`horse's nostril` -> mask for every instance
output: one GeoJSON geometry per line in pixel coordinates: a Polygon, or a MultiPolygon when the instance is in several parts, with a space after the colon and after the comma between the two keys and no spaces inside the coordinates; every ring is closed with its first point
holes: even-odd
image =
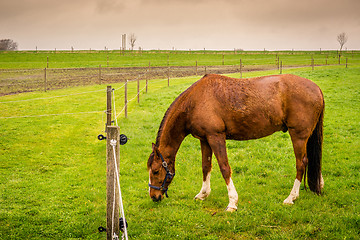
{"type": "Polygon", "coordinates": [[[158,202],[162,200],[161,195],[157,196],[159,197],[153,196],[152,199],[154,202],[158,202]]]}

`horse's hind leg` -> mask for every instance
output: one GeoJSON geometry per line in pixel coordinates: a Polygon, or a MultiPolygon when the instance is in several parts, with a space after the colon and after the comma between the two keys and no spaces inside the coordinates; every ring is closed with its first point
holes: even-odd
{"type": "Polygon", "coordinates": [[[303,136],[307,136],[310,134],[299,134],[294,130],[289,130],[290,135],[292,140],[294,151],[296,159],[296,168],[297,172],[295,181],[292,189],[289,196],[285,199],[283,203],[286,204],[294,204],[294,202],[299,196],[300,187],[302,179],[306,170],[306,168],[308,161],[306,154],[306,142],[307,144],[308,137],[301,137],[303,136]]]}
{"type": "Polygon", "coordinates": [[[207,142],[200,140],[201,144],[202,160],[203,181],[203,183],[202,187],[200,191],[195,197],[195,199],[203,200],[207,197],[208,197],[211,191],[210,184],[210,180],[212,165],[212,153],[213,153],[211,148],[207,142]]]}

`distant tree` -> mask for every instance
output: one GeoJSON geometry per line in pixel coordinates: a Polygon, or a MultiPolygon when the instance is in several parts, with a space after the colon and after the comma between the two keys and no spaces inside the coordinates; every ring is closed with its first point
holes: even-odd
{"type": "Polygon", "coordinates": [[[0,42],[0,50],[5,51],[14,51],[18,49],[18,44],[12,40],[10,39],[1,39],[0,42]]]}
{"type": "Polygon", "coordinates": [[[338,34],[337,39],[338,43],[339,41],[340,47],[340,53],[339,53],[341,56],[341,52],[343,47],[346,42],[347,42],[348,38],[345,32],[338,34]]]}
{"type": "Polygon", "coordinates": [[[135,43],[137,39],[136,35],[134,33],[130,34],[129,39],[129,40],[131,48],[131,50],[133,50],[135,45],[135,43]]]}

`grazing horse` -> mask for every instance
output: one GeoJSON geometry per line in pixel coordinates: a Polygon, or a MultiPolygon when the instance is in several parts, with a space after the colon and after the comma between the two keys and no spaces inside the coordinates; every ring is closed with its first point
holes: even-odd
{"type": "Polygon", "coordinates": [[[202,187],[195,199],[204,200],[210,193],[210,174],[212,166],[212,158],[213,152],[217,160],[223,177],[227,186],[229,201],[227,211],[233,211],[237,209],[238,196],[231,177],[231,169],[228,162],[226,147],[226,139],[239,140],[258,139],[272,134],[278,131],[289,131],[296,159],[296,178],[289,196],[284,200],[284,204],[293,204],[294,200],[298,198],[300,186],[304,174],[308,176],[308,185],[311,191],[320,194],[324,184],[321,172],[323,129],[324,100],[322,92],[318,86],[310,80],[291,74],[268,76],[246,79],[237,79],[215,74],[207,74],[178,96],[168,109],[160,125],[157,137],[147,164],[149,172],[149,195],[155,201],[162,200],[164,193],[167,197],[167,189],[175,174],[175,158],[180,145],[186,136],[190,134],[201,141],[203,182],[202,187]]]}

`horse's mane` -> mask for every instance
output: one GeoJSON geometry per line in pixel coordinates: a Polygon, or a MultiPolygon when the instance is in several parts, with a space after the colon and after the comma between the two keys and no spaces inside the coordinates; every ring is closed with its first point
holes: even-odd
{"type": "Polygon", "coordinates": [[[160,124],[160,126],[157,134],[156,141],[155,145],[158,147],[159,147],[160,137],[162,134],[164,125],[168,115],[169,115],[170,110],[172,109],[174,104],[177,100],[178,98],[175,99],[175,100],[170,106],[167,110],[160,124]]]}
{"type": "Polygon", "coordinates": [[[182,96],[189,92],[189,90],[191,90],[198,81],[199,83],[199,81],[207,76],[207,74],[206,74],[199,80],[193,84],[187,89],[183,92],[174,100],[165,113],[165,114],[160,124],[160,126],[157,134],[155,146],[156,145],[158,148],[160,143],[160,138],[162,134],[165,123],[170,113],[174,109],[176,104],[181,100],[182,96]]]}
{"type": "Polygon", "coordinates": [[[160,138],[162,134],[165,123],[171,111],[174,107],[180,98],[187,90],[182,93],[174,100],[165,113],[165,114],[160,124],[160,125],[156,139],[156,142],[155,144],[158,148],[160,143],[160,138]]]}

